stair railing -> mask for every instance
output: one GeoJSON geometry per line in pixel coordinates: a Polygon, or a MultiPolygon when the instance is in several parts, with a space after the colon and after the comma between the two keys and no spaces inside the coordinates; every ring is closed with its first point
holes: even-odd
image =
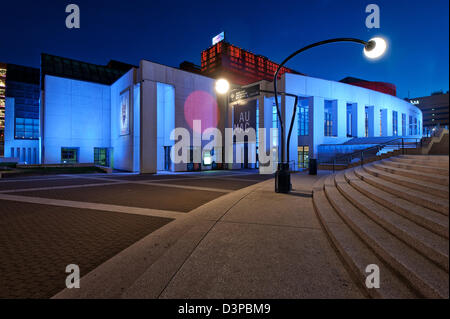
{"type": "MultiPolygon", "coordinates": [[[[333,166],[333,172],[335,172],[336,165],[338,160],[341,160],[347,163],[347,167],[350,165],[352,160],[355,155],[359,155],[360,165],[363,166],[364,164],[364,153],[371,151],[376,151],[375,154],[378,154],[385,146],[390,145],[396,145],[398,150],[401,150],[403,156],[406,154],[405,149],[407,148],[405,144],[405,140],[409,141],[415,144],[416,149],[420,145],[422,148],[422,138],[410,138],[400,137],[383,143],[350,153],[337,156],[334,157],[332,162],[333,166]]],[[[370,156],[365,157],[370,159],[370,156]]]]}

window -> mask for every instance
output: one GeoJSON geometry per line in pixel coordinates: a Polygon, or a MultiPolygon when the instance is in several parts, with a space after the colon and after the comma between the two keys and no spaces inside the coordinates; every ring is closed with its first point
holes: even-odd
{"type": "Polygon", "coordinates": [[[61,162],[64,163],[78,163],[78,149],[76,148],[61,148],[61,162]]]}
{"type": "Polygon", "coordinates": [[[335,134],[333,134],[334,126],[333,128],[335,116],[334,115],[333,101],[325,100],[324,103],[324,136],[335,136],[335,134]]]}
{"type": "Polygon", "coordinates": [[[109,167],[109,150],[106,148],[94,148],[94,164],[97,165],[109,167]]]}
{"type": "Polygon", "coordinates": [[[392,116],[392,121],[393,127],[392,125],[393,132],[393,136],[397,136],[398,134],[398,115],[397,111],[393,111],[392,116]]]}
{"type": "Polygon", "coordinates": [[[15,138],[18,139],[38,139],[39,137],[39,119],[25,118],[15,118],[15,138]]]}
{"type": "Polygon", "coordinates": [[[301,168],[305,168],[309,167],[309,146],[299,146],[298,149],[298,167],[301,168]]]}
{"type": "Polygon", "coordinates": [[[412,116],[409,116],[409,134],[407,135],[413,135],[413,121],[412,116]]]}
{"type": "Polygon", "coordinates": [[[309,106],[308,104],[304,105],[303,104],[302,102],[308,100],[305,100],[301,101],[299,106],[297,107],[298,117],[298,136],[308,136],[309,134],[309,106]]]}
{"type": "Polygon", "coordinates": [[[414,135],[417,135],[418,133],[418,125],[417,118],[414,118],[414,135]]]}
{"type": "Polygon", "coordinates": [[[347,121],[346,128],[347,134],[346,132],[347,137],[352,137],[352,104],[349,104],[348,102],[346,109],[346,115],[347,121]]]}
{"type": "Polygon", "coordinates": [[[332,129],[333,123],[332,118],[332,114],[328,112],[325,112],[324,115],[324,136],[332,136],[332,129]]]}
{"type": "Polygon", "coordinates": [[[273,140],[272,142],[274,147],[277,146],[278,146],[278,138],[279,140],[278,130],[274,130],[279,127],[278,122],[278,117],[276,105],[274,105],[272,109],[273,109],[272,116],[272,126],[274,129],[273,140]]]}
{"type": "Polygon", "coordinates": [[[369,135],[369,107],[366,106],[365,109],[365,137],[368,137],[369,135]]]}
{"type": "Polygon", "coordinates": [[[404,113],[402,113],[402,136],[406,136],[406,114],[404,113]]]}

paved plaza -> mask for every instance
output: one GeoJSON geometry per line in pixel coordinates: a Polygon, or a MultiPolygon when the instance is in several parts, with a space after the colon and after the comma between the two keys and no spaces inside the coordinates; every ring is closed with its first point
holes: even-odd
{"type": "Polygon", "coordinates": [[[225,171],[162,175],[111,174],[61,175],[33,177],[0,180],[0,273],[0,298],[49,298],[65,288],[65,267],[69,264],[79,264],[82,277],[128,247],[169,223],[188,214],[192,210],[208,202],[233,191],[259,182],[272,177],[258,174],[251,170],[235,172],[225,171]]]}

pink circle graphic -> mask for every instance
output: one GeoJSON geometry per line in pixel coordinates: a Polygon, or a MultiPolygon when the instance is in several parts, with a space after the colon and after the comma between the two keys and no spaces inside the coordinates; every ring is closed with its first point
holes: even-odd
{"type": "Polygon", "coordinates": [[[194,120],[201,120],[201,132],[196,129],[197,134],[202,132],[208,128],[216,128],[219,121],[219,112],[217,102],[214,96],[207,92],[198,90],[191,93],[187,98],[184,104],[184,113],[185,119],[190,128],[194,130],[193,123],[194,120]]]}

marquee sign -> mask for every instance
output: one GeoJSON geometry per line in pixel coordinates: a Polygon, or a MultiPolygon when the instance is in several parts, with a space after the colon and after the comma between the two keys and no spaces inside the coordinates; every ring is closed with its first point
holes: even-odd
{"type": "Polygon", "coordinates": [[[214,45],[219,42],[223,41],[225,38],[225,34],[226,33],[222,32],[212,38],[212,45],[214,45]]]}
{"type": "Polygon", "coordinates": [[[229,97],[229,101],[230,103],[235,102],[253,97],[258,96],[260,93],[260,85],[258,84],[253,86],[237,89],[235,89],[231,91],[229,97]]]}

